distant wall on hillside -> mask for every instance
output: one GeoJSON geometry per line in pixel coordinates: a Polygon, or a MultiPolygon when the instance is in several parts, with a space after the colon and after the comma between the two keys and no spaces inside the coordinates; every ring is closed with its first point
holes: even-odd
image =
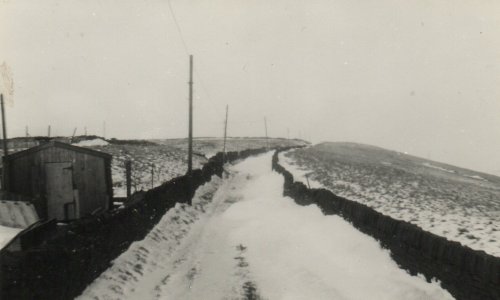
{"type": "Polygon", "coordinates": [[[386,216],[363,204],[340,197],[325,189],[310,189],[300,182],[294,182],[293,175],[279,164],[277,151],[273,157],[273,169],[285,177],[284,195],[293,198],[297,204],[304,205],[317,204],[326,215],[335,214],[340,215],[360,231],[373,237],[379,241],[382,246],[389,249],[394,260],[402,267],[413,275],[419,273],[424,275],[428,280],[435,278],[441,281],[442,287],[446,289],[458,300],[500,300],[500,258],[489,255],[482,251],[476,251],[455,242],[425,231],[415,225],[386,216]]]}
{"type": "MultiPolygon", "coordinates": [[[[38,234],[53,235],[49,240],[40,241],[21,251],[14,249],[5,248],[0,251],[0,299],[73,299],[77,296],[96,278],[109,267],[112,261],[129,247],[132,242],[143,239],[147,234],[159,221],[164,214],[177,203],[185,203],[190,202],[197,188],[210,180],[213,175],[221,176],[223,171],[223,155],[219,153],[208,161],[201,169],[193,170],[191,179],[187,176],[181,176],[169,181],[158,187],[146,192],[143,200],[123,209],[106,212],[98,216],[85,218],[70,224],[61,233],[53,232],[42,232],[38,234]]],[[[254,149],[227,153],[226,161],[233,161],[262,153],[267,149],[254,149]]],[[[51,230],[62,230],[54,225],[51,230]]]]}

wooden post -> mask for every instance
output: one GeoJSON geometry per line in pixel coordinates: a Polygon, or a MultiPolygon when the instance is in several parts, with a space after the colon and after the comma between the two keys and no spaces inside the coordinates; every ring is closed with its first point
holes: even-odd
{"type": "Polygon", "coordinates": [[[131,162],[132,161],[128,160],[125,162],[126,176],[126,181],[127,195],[127,199],[130,199],[131,193],[131,162]]]}
{"type": "Polygon", "coordinates": [[[224,134],[223,151],[223,163],[227,162],[226,161],[226,149],[227,133],[228,115],[228,105],[226,105],[226,114],[225,123],[224,134]]]}
{"type": "Polygon", "coordinates": [[[156,165],[152,164],[151,169],[151,189],[155,188],[154,187],[154,166],[156,165]]]}
{"type": "Polygon", "coordinates": [[[189,79],[189,121],[188,144],[188,175],[190,176],[192,172],[192,162],[193,132],[193,55],[190,55],[189,79]]]}

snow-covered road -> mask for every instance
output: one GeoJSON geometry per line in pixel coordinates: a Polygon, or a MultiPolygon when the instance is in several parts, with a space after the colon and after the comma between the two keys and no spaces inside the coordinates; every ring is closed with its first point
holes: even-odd
{"type": "Polygon", "coordinates": [[[283,177],[271,170],[271,152],[264,155],[248,159],[229,168],[229,175],[223,180],[216,178],[198,190],[193,201],[193,207],[178,205],[168,212],[144,240],[133,244],[125,253],[115,260],[114,264],[86,289],[79,299],[382,299],[454,299],[436,283],[427,283],[423,278],[410,276],[392,261],[387,251],[381,249],[375,240],[359,232],[337,216],[324,216],[317,206],[300,207],[288,198],[282,197],[283,177]]]}

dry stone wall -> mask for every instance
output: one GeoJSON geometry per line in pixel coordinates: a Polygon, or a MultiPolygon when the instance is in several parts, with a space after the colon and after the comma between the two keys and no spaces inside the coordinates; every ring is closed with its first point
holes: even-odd
{"type": "Polygon", "coordinates": [[[477,251],[445,238],[425,231],[413,224],[386,216],[363,204],[340,197],[325,189],[310,189],[300,182],[295,182],[292,174],[279,164],[277,151],[273,157],[273,169],[283,175],[285,179],[284,188],[284,195],[293,198],[297,204],[304,205],[317,204],[326,215],[335,214],[341,216],[360,231],[377,239],[383,247],[389,249],[392,257],[399,265],[413,275],[422,274],[429,280],[438,279],[441,283],[442,287],[446,289],[458,300],[500,300],[500,258],[488,254],[483,251],[477,251]]]}

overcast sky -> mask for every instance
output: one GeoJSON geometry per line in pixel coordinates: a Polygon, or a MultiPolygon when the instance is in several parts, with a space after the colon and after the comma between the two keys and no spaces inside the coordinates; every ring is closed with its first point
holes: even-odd
{"type": "Polygon", "coordinates": [[[1,0],[0,5],[0,63],[5,62],[11,69],[15,89],[7,108],[10,137],[24,135],[27,124],[31,135],[45,135],[51,123],[53,134],[70,135],[76,126],[81,134],[86,125],[90,134],[103,134],[103,121],[107,123],[107,137],[130,138],[184,137],[187,131],[188,53],[194,54],[195,63],[195,136],[222,136],[225,104],[230,106],[229,134],[233,136],[264,136],[264,115],[268,118],[269,135],[286,137],[288,128],[292,137],[304,137],[314,142],[329,141],[351,141],[375,145],[500,175],[500,2],[495,0],[470,1],[326,0],[170,0],[182,34],[182,39],[166,1],[116,0],[1,0]]]}

